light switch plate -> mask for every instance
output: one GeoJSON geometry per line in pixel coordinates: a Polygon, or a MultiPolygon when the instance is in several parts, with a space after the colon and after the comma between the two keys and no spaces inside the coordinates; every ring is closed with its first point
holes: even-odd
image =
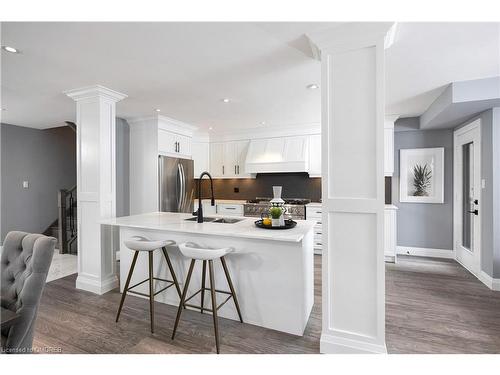
{"type": "Polygon", "coordinates": [[[29,181],[23,181],[22,185],[24,189],[28,189],[29,187],[29,181]]]}
{"type": "Polygon", "coordinates": [[[481,179],[481,188],[484,189],[485,189],[486,184],[485,179],[481,179]]]}

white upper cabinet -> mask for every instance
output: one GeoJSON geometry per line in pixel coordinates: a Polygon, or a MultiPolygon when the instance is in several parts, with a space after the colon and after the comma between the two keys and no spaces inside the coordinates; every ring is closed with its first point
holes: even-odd
{"type": "Polygon", "coordinates": [[[319,134],[317,135],[311,135],[309,138],[309,177],[321,177],[321,135],[319,134]]]}
{"type": "Polygon", "coordinates": [[[245,162],[247,154],[250,141],[246,140],[242,141],[240,141],[236,142],[236,150],[237,172],[237,176],[240,177],[250,177],[250,174],[245,173],[245,162]]]}
{"type": "Polygon", "coordinates": [[[192,158],[194,162],[194,178],[198,178],[203,171],[209,171],[210,167],[210,162],[209,164],[210,156],[210,144],[207,142],[198,142],[192,141],[192,158]]]}
{"type": "Polygon", "coordinates": [[[177,157],[190,159],[192,156],[192,141],[191,137],[186,136],[162,129],[159,129],[158,134],[158,149],[160,153],[165,155],[177,157]]]}
{"type": "Polygon", "coordinates": [[[210,144],[210,171],[213,177],[222,178],[237,178],[252,177],[244,172],[244,164],[248,147],[249,141],[244,140],[242,141],[216,142],[210,144]]]}
{"type": "Polygon", "coordinates": [[[219,142],[217,143],[210,143],[210,172],[213,177],[223,177],[225,172],[224,161],[224,143],[219,142]]]}

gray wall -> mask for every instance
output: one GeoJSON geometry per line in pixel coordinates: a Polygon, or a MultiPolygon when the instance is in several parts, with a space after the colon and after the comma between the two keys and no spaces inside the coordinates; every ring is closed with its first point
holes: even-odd
{"type": "Polygon", "coordinates": [[[129,157],[130,135],[130,128],[126,120],[120,118],[116,118],[116,215],[117,217],[129,215],[130,200],[129,197],[129,157]]]}
{"type": "Polygon", "coordinates": [[[500,108],[495,108],[486,111],[457,127],[457,129],[470,123],[479,118],[481,121],[481,177],[485,182],[485,186],[481,192],[481,259],[481,269],[489,275],[496,278],[500,278],[500,108]]]}
{"type": "Polygon", "coordinates": [[[1,238],[2,242],[7,232],[14,230],[41,233],[57,218],[57,203],[58,190],[64,188],[70,188],[76,184],[76,139],[75,134],[69,127],[63,127],[44,130],[39,130],[5,124],[1,124],[1,195],[2,204],[1,209],[1,238]],[[29,180],[29,189],[23,189],[22,180],[29,180]]]}
{"type": "Polygon", "coordinates": [[[453,192],[453,130],[419,130],[417,131],[396,131],[394,138],[394,163],[395,169],[392,181],[392,190],[393,202],[399,209],[397,215],[397,245],[402,246],[451,250],[453,250],[453,206],[452,202],[453,192]],[[444,204],[399,203],[399,149],[432,148],[434,147],[444,147],[444,204]]]}

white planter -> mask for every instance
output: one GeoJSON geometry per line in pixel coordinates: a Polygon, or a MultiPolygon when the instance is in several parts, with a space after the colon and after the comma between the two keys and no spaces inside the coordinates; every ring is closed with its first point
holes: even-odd
{"type": "Polygon", "coordinates": [[[272,227],[279,227],[280,225],[280,219],[272,219],[272,227]]]}

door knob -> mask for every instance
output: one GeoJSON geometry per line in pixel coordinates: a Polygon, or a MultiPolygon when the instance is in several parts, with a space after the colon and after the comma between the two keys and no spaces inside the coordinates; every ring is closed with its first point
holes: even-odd
{"type": "Polygon", "coordinates": [[[474,204],[478,205],[478,199],[476,199],[472,202],[474,202],[474,204]]]}

